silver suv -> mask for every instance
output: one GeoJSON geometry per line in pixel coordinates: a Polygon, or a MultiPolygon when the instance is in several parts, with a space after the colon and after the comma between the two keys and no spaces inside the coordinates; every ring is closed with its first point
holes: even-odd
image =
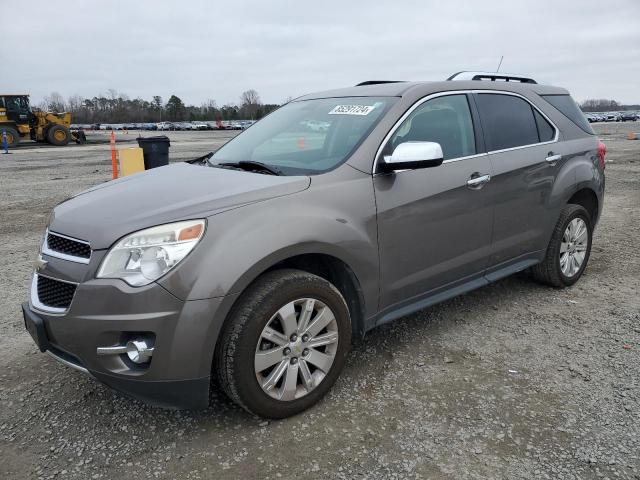
{"type": "Polygon", "coordinates": [[[343,368],[352,340],[360,339],[372,328],[528,268],[536,279],[554,287],[570,286],[578,280],[588,263],[593,230],[602,209],[604,189],[604,149],[567,91],[518,76],[464,72],[440,82],[366,82],[355,87],[304,96],[285,105],[210,155],[96,186],[61,203],[54,209],[42,243],[28,303],[23,304],[25,324],[40,350],[122,392],[162,406],[189,408],[207,406],[212,378],[239,405],[257,415],[274,418],[288,417],[310,407],[326,394],[343,368]]]}

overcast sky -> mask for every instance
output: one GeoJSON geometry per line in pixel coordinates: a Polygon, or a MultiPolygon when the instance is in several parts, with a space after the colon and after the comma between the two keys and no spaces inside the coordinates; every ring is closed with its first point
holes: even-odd
{"type": "Polygon", "coordinates": [[[5,93],[31,93],[34,104],[54,90],[66,97],[75,93],[89,98],[111,89],[147,100],[158,94],[166,101],[172,93],[197,106],[210,97],[220,105],[238,102],[242,90],[256,89],[265,103],[276,103],[309,92],[351,85],[367,79],[440,80],[459,70],[495,70],[501,55],[505,56],[501,71],[526,74],[544,82],[568,88],[578,101],[590,98],[612,98],[625,103],[640,103],[640,0],[492,0],[472,1],[454,0],[422,1],[326,0],[306,1],[250,0],[161,2],[140,0],[120,1],[43,1],[13,2],[0,0],[0,6],[20,5],[14,13],[4,16],[0,30],[0,84],[5,93]]]}

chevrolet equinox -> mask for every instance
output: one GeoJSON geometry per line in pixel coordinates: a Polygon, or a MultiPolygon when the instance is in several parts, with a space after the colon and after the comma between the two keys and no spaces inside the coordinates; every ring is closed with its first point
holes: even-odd
{"type": "Polygon", "coordinates": [[[26,327],[40,350],[126,394],[163,407],[188,408],[208,406],[211,382],[215,381],[233,401],[255,415],[280,419],[300,412],[321,400],[339,376],[352,342],[372,328],[528,268],[535,279],[554,287],[569,287],[581,277],[589,259],[593,230],[602,210],[605,181],[604,148],[566,90],[536,83],[532,78],[511,75],[462,72],[442,82],[367,81],[355,87],[312,94],[291,101],[212,153],[191,161],[174,164],[98,185],[57,205],[51,214],[33,275],[29,302],[22,306],[26,327]]]}

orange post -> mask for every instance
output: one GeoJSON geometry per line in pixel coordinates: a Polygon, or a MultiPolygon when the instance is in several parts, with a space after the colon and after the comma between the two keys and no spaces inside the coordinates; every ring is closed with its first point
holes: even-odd
{"type": "Polygon", "coordinates": [[[112,171],[112,179],[117,179],[118,177],[118,170],[116,152],[115,132],[112,129],[111,134],[110,143],[111,149],[112,171]]]}

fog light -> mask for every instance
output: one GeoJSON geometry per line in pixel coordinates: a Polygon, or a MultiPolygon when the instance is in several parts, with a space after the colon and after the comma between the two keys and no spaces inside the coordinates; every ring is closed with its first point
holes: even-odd
{"type": "Polygon", "coordinates": [[[150,359],[152,357],[154,348],[147,345],[146,341],[142,340],[133,340],[126,343],[126,353],[129,359],[136,364],[140,364],[147,363],[150,359]]]}

